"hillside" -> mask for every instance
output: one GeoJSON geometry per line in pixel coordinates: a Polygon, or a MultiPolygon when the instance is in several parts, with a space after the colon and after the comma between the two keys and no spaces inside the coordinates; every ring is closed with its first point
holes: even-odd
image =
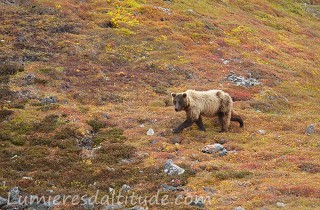
{"type": "MultiPolygon", "coordinates": [[[[120,206],[71,204],[70,199],[66,204],[53,206],[47,203],[36,209],[107,209],[117,208],[147,209],[233,209],[240,206],[246,209],[320,209],[320,1],[302,0],[128,0],[0,0],[0,164],[0,196],[4,198],[18,188],[21,196],[89,195],[93,196],[100,191],[99,197],[122,189],[126,195],[134,193],[144,196],[156,195],[159,188],[161,196],[168,195],[170,202],[179,196],[183,199],[191,197],[192,204],[144,205],[124,205],[120,206]],[[184,120],[185,113],[175,112],[171,100],[170,92],[181,92],[187,89],[205,90],[212,89],[221,89],[233,96],[235,109],[244,119],[244,129],[233,122],[229,133],[219,133],[219,126],[214,119],[204,118],[206,132],[199,131],[195,125],[179,134],[173,134],[171,130],[184,120]],[[201,151],[202,147],[216,143],[222,144],[229,152],[225,155],[207,154],[201,151]],[[165,162],[170,159],[186,171],[180,175],[167,175],[164,171],[165,162]],[[196,196],[209,196],[210,200],[203,204],[194,200],[196,196]],[[154,135],[146,135],[150,127],[154,131],[154,135]]],[[[5,206],[0,198],[0,208],[13,209],[10,205],[5,206]]]]}

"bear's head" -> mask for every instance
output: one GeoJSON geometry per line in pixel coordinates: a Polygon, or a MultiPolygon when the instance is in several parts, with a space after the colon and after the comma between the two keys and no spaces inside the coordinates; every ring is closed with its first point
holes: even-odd
{"type": "Polygon", "coordinates": [[[173,99],[173,103],[175,107],[175,111],[179,111],[184,110],[188,107],[189,103],[188,105],[187,93],[171,93],[172,99],[173,99]]]}

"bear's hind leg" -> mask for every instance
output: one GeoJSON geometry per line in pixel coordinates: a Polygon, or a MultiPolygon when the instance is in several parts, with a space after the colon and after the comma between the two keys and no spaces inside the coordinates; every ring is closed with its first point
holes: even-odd
{"type": "Polygon", "coordinates": [[[230,123],[231,114],[230,113],[226,113],[220,112],[218,115],[220,124],[221,126],[221,130],[218,132],[224,132],[228,131],[228,130],[230,123]]]}
{"type": "Polygon", "coordinates": [[[206,131],[205,127],[204,126],[202,121],[202,117],[200,116],[199,116],[198,120],[195,121],[196,125],[198,126],[201,131],[206,131]]]}
{"type": "Polygon", "coordinates": [[[190,127],[193,123],[194,121],[190,118],[188,118],[176,128],[171,131],[174,133],[179,133],[185,128],[190,127]]]}

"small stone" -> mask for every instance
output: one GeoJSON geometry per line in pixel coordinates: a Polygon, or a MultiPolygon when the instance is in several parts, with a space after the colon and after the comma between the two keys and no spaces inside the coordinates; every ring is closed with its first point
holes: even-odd
{"type": "Polygon", "coordinates": [[[125,192],[129,192],[131,188],[129,185],[124,184],[121,188],[122,191],[125,192]]]}
{"type": "Polygon", "coordinates": [[[94,209],[94,203],[89,199],[91,198],[84,198],[83,200],[82,198],[83,204],[84,209],[85,209],[89,210],[94,209]]]}
{"type": "Polygon", "coordinates": [[[222,59],[223,64],[225,65],[229,63],[231,61],[227,59],[222,59]]]}
{"type": "Polygon", "coordinates": [[[52,201],[49,201],[45,202],[42,204],[46,206],[50,208],[48,209],[50,209],[55,206],[54,202],[52,201]]]}
{"type": "Polygon", "coordinates": [[[281,202],[277,202],[276,205],[278,208],[282,208],[285,207],[285,204],[281,202]]]}
{"type": "MultiPolygon", "coordinates": [[[[28,206],[28,210],[47,210],[51,209],[54,205],[53,202],[45,202],[43,203],[33,203],[29,205],[28,206]]],[[[37,196],[30,195],[33,196],[35,198],[37,198],[37,196]]]]}
{"type": "Polygon", "coordinates": [[[131,158],[130,159],[126,158],[122,159],[118,162],[129,164],[133,162],[135,160],[131,158]]]}
{"type": "Polygon", "coordinates": [[[203,206],[204,208],[204,204],[203,199],[197,199],[193,201],[190,203],[190,205],[202,208],[203,206]]]}
{"type": "Polygon", "coordinates": [[[142,124],[138,127],[143,128],[145,127],[144,124],[142,124]]]}
{"type": "Polygon", "coordinates": [[[121,204],[116,204],[114,205],[108,205],[104,207],[103,206],[103,210],[111,210],[122,209],[123,208],[121,204]]]}
{"type": "Polygon", "coordinates": [[[49,96],[51,97],[43,98],[41,101],[42,103],[47,104],[57,103],[58,102],[56,97],[54,96],[49,96]]]}
{"type": "MultiPolygon", "coordinates": [[[[24,210],[28,207],[26,205],[14,204],[9,204],[11,205],[6,205],[1,208],[3,210],[24,210]]],[[[38,209],[41,210],[43,209],[38,209]]]]}
{"type": "Polygon", "coordinates": [[[148,210],[140,206],[136,206],[128,209],[125,210],[148,210]]]}
{"type": "Polygon", "coordinates": [[[202,148],[201,151],[204,153],[212,154],[219,151],[223,151],[224,148],[223,145],[219,144],[220,143],[216,143],[212,145],[208,145],[202,148]]]}
{"type": "Polygon", "coordinates": [[[31,177],[22,177],[22,179],[27,180],[33,180],[33,178],[31,177]]]}
{"type": "Polygon", "coordinates": [[[237,207],[236,207],[232,210],[245,210],[243,207],[239,206],[237,207]]]}
{"type": "Polygon", "coordinates": [[[111,172],[114,172],[116,170],[114,168],[108,167],[106,169],[111,172]]]}
{"type": "Polygon", "coordinates": [[[162,190],[166,192],[167,191],[182,191],[184,190],[180,187],[171,186],[166,184],[162,184],[161,186],[162,190]]]}
{"type": "Polygon", "coordinates": [[[266,133],[266,131],[261,129],[262,130],[258,130],[257,133],[263,135],[267,134],[266,133]]]}
{"type": "Polygon", "coordinates": [[[227,155],[228,151],[227,149],[223,148],[223,150],[219,152],[220,157],[221,156],[223,156],[227,155]]]}
{"type": "Polygon", "coordinates": [[[87,137],[84,137],[78,141],[79,146],[85,149],[90,150],[92,149],[93,142],[91,138],[87,137]]]}
{"type": "Polygon", "coordinates": [[[192,9],[188,9],[187,12],[192,13],[194,13],[194,10],[192,9]]]}
{"type": "Polygon", "coordinates": [[[149,129],[147,132],[147,135],[151,136],[154,135],[154,130],[150,128],[149,129]]]}
{"type": "Polygon", "coordinates": [[[315,126],[316,125],[312,124],[308,126],[306,130],[306,132],[309,136],[310,135],[315,132],[315,126]]]}
{"type": "Polygon", "coordinates": [[[19,199],[20,191],[18,187],[13,187],[15,188],[10,189],[9,194],[10,201],[11,203],[13,202],[17,202],[19,199]]]}
{"type": "Polygon", "coordinates": [[[169,175],[180,175],[184,173],[185,171],[184,169],[180,167],[173,163],[172,159],[170,159],[166,161],[164,168],[164,172],[168,174],[169,175]]]}
{"type": "Polygon", "coordinates": [[[150,142],[151,144],[155,144],[159,141],[157,140],[151,140],[150,142]]]}
{"type": "Polygon", "coordinates": [[[5,205],[7,204],[7,199],[6,199],[2,197],[0,197],[0,208],[5,205]]]}

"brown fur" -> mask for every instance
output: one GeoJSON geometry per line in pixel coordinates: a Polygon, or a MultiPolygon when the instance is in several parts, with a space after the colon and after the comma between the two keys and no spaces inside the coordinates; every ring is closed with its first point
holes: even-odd
{"type": "Polygon", "coordinates": [[[218,116],[221,126],[221,131],[227,131],[230,125],[230,121],[236,121],[240,123],[240,127],[243,127],[243,123],[242,118],[233,111],[233,103],[232,99],[230,95],[221,90],[198,91],[192,90],[188,90],[182,93],[172,93],[173,101],[176,111],[180,111],[184,110],[186,112],[187,120],[174,130],[174,132],[178,132],[182,131],[186,127],[190,127],[194,121],[203,132],[205,129],[202,122],[201,116],[205,116],[210,117],[218,116]]]}

